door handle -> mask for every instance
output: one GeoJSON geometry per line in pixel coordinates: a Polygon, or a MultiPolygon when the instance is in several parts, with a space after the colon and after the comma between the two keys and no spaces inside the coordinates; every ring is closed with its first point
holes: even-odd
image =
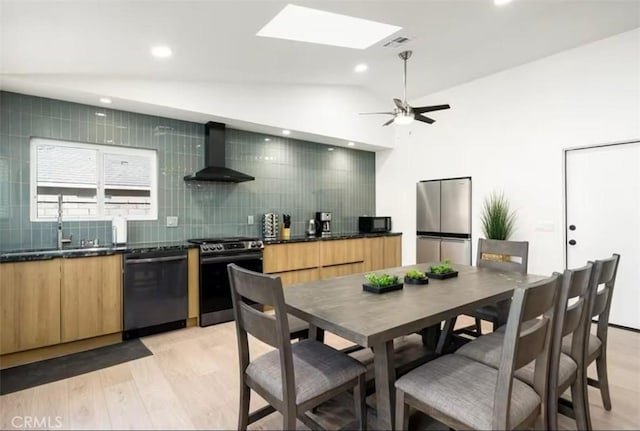
{"type": "Polygon", "coordinates": [[[572,239],[568,241],[569,245],[576,245],[577,242],[573,239],[572,239]]]}
{"type": "Polygon", "coordinates": [[[576,226],[572,224],[572,225],[569,226],[569,230],[574,231],[576,230],[576,226]]]}

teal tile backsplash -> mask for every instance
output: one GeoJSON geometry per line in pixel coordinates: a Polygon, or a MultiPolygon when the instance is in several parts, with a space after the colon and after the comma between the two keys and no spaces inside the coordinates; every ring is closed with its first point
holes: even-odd
{"type": "MultiPolygon", "coordinates": [[[[307,220],[313,217],[316,211],[331,211],[334,218],[332,228],[337,232],[357,231],[357,216],[375,213],[375,153],[337,147],[332,151],[323,144],[232,129],[226,129],[226,163],[228,167],[254,176],[257,180],[238,184],[195,182],[184,182],[183,177],[204,167],[204,124],[189,122],[7,92],[0,92],[0,250],[54,247],[56,239],[56,223],[29,221],[30,137],[38,137],[154,149],[158,151],[158,221],[129,221],[128,226],[128,243],[175,241],[207,236],[261,235],[261,214],[268,212],[292,214],[292,235],[304,235],[307,220]],[[166,216],[178,216],[179,227],[166,228],[166,216]],[[255,225],[246,224],[248,215],[254,215],[255,225]]],[[[80,239],[97,239],[104,244],[111,241],[111,221],[63,222],[65,236],[71,234],[76,245],[80,239]]]]}

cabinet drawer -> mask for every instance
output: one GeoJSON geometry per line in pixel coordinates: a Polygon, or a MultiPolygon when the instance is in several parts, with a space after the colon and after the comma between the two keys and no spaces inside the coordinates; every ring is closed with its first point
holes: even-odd
{"type": "Polygon", "coordinates": [[[337,265],[325,267],[320,268],[320,275],[322,279],[324,279],[360,273],[365,271],[365,266],[364,262],[357,262],[359,263],[354,263],[337,265]]]}
{"type": "Polygon", "coordinates": [[[291,271],[301,269],[317,268],[319,265],[319,258],[318,254],[319,246],[318,242],[306,242],[286,244],[278,244],[266,245],[264,249],[263,260],[263,273],[273,273],[291,271]]]}
{"type": "Polygon", "coordinates": [[[293,284],[304,283],[319,280],[320,278],[320,272],[318,268],[311,269],[307,269],[276,273],[271,275],[275,275],[280,276],[283,286],[287,286],[293,284]]]}
{"type": "Polygon", "coordinates": [[[339,240],[321,241],[320,246],[320,266],[327,266],[350,263],[363,262],[364,260],[364,239],[348,239],[344,240],[339,240]]]}

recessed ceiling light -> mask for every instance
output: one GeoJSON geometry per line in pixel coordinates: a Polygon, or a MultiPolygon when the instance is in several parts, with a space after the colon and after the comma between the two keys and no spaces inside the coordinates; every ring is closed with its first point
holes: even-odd
{"type": "Polygon", "coordinates": [[[96,112],[95,115],[101,117],[106,117],[106,113],[100,112],[96,112]]]}
{"type": "Polygon", "coordinates": [[[401,27],[330,12],[289,4],[258,32],[257,36],[290,40],[358,49],[365,49],[394,33],[401,29],[401,27]]]}
{"type": "Polygon", "coordinates": [[[362,73],[368,70],[368,65],[363,63],[361,64],[359,64],[354,67],[354,71],[358,73],[362,73]]]}
{"type": "Polygon", "coordinates": [[[507,4],[511,2],[513,0],[494,0],[494,5],[498,6],[502,6],[507,4]]]}
{"type": "Polygon", "coordinates": [[[355,144],[354,142],[348,142],[348,146],[352,147],[356,145],[355,144]]]}
{"type": "Polygon", "coordinates": [[[335,148],[332,147],[328,148],[328,151],[334,151],[334,149],[335,148]]]}
{"type": "Polygon", "coordinates": [[[283,130],[282,133],[284,135],[290,135],[291,132],[288,130],[283,130]]]}
{"type": "Polygon", "coordinates": [[[110,98],[106,97],[102,97],[98,100],[102,103],[107,104],[111,104],[112,102],[112,100],[110,98]]]}
{"type": "Polygon", "coordinates": [[[266,142],[268,142],[272,139],[268,138],[264,138],[265,143],[266,142]]]}
{"type": "Polygon", "coordinates": [[[158,45],[151,48],[151,53],[154,57],[159,58],[167,58],[172,56],[172,51],[170,47],[165,45],[158,45]]]}

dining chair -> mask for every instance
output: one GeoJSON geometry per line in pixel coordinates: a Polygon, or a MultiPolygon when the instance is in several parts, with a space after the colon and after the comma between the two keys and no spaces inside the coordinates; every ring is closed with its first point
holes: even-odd
{"type": "MultiPolygon", "coordinates": [[[[607,365],[607,339],[610,309],[620,256],[619,254],[614,254],[609,258],[596,260],[594,265],[599,268],[594,276],[595,280],[590,286],[589,303],[590,312],[584,322],[585,333],[584,348],[585,357],[581,368],[586,378],[588,366],[594,361],[596,361],[597,379],[587,378],[587,384],[599,389],[605,410],[611,410],[611,402],[608,382],[607,365]],[[591,325],[592,319],[597,317],[596,334],[591,334],[591,325]]],[[[563,341],[561,349],[565,353],[571,352],[574,344],[572,337],[566,337],[563,341]]],[[[587,429],[592,429],[589,412],[587,410],[587,429]]],[[[587,388],[585,384],[584,393],[585,401],[588,406],[588,393],[587,388]]]]}
{"type": "Polygon", "coordinates": [[[253,272],[230,263],[228,268],[236,327],[240,368],[240,395],[238,429],[245,430],[248,425],[277,410],[283,415],[283,426],[285,430],[295,429],[297,418],[314,430],[321,426],[305,413],[341,393],[353,390],[356,417],[360,429],[366,429],[365,376],[366,368],[353,358],[325,344],[309,339],[291,343],[287,311],[280,277],[253,272]],[[276,349],[251,360],[247,333],[276,349]],[[250,413],[249,408],[252,389],[268,402],[268,406],[250,413]],[[275,314],[269,314],[254,308],[249,302],[272,306],[275,314]]]}
{"type": "MultiPolygon", "coordinates": [[[[480,238],[478,242],[476,264],[477,268],[487,268],[501,271],[518,272],[525,275],[528,270],[528,241],[513,241],[489,240],[480,238]],[[511,258],[520,259],[518,261],[511,258]]],[[[493,330],[505,324],[509,310],[510,300],[505,300],[494,304],[486,305],[465,314],[474,317],[475,321],[473,325],[453,330],[458,317],[451,318],[446,321],[442,330],[444,334],[440,339],[440,343],[435,350],[440,354],[450,347],[453,334],[463,334],[473,337],[478,337],[482,335],[481,320],[492,322],[493,330]]]]}
{"type": "MultiPolygon", "coordinates": [[[[584,393],[586,386],[586,376],[584,367],[585,319],[589,319],[589,295],[599,267],[589,263],[585,267],[564,271],[561,287],[557,297],[550,354],[548,392],[543,402],[546,406],[544,421],[548,429],[556,430],[558,417],[558,399],[570,386],[573,402],[571,408],[563,407],[562,412],[576,420],[578,429],[587,429],[588,406],[584,393]],[[562,353],[562,344],[565,337],[572,337],[571,350],[566,353],[562,353]]],[[[504,326],[496,331],[480,337],[462,346],[456,353],[496,368],[500,367],[500,358],[505,338],[504,326]]],[[[514,373],[516,378],[532,386],[534,382],[535,365],[533,361],[514,373]]]]}
{"type": "Polygon", "coordinates": [[[504,340],[504,346],[500,354],[500,365],[498,369],[455,353],[442,356],[410,372],[396,381],[396,429],[407,429],[409,407],[415,407],[453,429],[505,429],[543,427],[542,416],[549,372],[550,345],[553,328],[556,296],[562,281],[562,275],[555,274],[549,278],[515,289],[510,307],[504,340]],[[530,386],[514,377],[513,373],[535,360],[534,385],[530,386]]]}

